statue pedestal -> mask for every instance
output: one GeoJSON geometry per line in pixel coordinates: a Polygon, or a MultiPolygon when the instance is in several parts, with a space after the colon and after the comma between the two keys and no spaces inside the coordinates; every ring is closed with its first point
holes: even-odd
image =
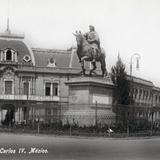
{"type": "Polygon", "coordinates": [[[63,122],[66,123],[67,121],[72,124],[72,123],[76,123],[80,126],[90,126],[99,124],[102,125],[114,123],[115,119],[115,115],[112,111],[112,106],[113,92],[114,86],[112,82],[108,79],[99,78],[87,77],[81,77],[77,78],[74,78],[69,81],[65,82],[69,87],[69,106],[68,110],[64,113],[64,117],[63,122]]]}

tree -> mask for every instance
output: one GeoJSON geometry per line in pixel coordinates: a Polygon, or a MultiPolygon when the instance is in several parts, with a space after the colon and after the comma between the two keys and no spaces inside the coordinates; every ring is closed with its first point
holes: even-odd
{"type": "Polygon", "coordinates": [[[111,68],[111,78],[116,87],[115,90],[114,94],[117,102],[118,104],[122,104],[127,105],[131,103],[130,96],[129,97],[130,89],[130,84],[127,78],[128,76],[127,77],[127,72],[125,70],[125,66],[122,61],[119,55],[118,57],[118,61],[117,59],[116,65],[111,68]]]}
{"type": "Polygon", "coordinates": [[[120,119],[125,125],[126,121],[127,105],[131,104],[132,102],[131,98],[130,97],[130,83],[127,78],[127,72],[125,70],[125,66],[122,61],[119,55],[117,60],[116,65],[111,68],[111,78],[113,82],[115,85],[114,94],[114,98],[117,105],[116,104],[114,110],[116,113],[116,121],[118,122],[120,119]]]}

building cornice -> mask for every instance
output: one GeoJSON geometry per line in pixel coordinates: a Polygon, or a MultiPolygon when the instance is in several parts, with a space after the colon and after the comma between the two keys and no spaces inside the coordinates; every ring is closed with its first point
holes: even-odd
{"type": "Polygon", "coordinates": [[[106,78],[98,77],[100,78],[96,77],[76,77],[78,78],[73,78],[68,81],[67,81],[64,83],[70,86],[90,86],[103,87],[103,88],[107,87],[114,88],[115,86],[110,79],[111,78],[106,78]]]}
{"type": "Polygon", "coordinates": [[[3,38],[8,39],[14,39],[12,40],[16,39],[14,40],[20,39],[24,39],[25,35],[23,34],[14,34],[4,33],[0,33],[0,38],[1,38],[5,39],[3,38]]]}

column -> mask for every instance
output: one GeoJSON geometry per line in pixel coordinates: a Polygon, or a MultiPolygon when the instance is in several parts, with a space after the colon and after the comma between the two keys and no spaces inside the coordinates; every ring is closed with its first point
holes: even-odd
{"type": "Polygon", "coordinates": [[[17,62],[17,52],[15,52],[15,62],[17,62]]]}

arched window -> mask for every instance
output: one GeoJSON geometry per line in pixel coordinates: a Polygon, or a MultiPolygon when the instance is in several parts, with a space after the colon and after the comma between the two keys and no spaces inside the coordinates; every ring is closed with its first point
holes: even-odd
{"type": "Polygon", "coordinates": [[[7,61],[11,61],[12,59],[12,53],[10,49],[9,48],[6,52],[6,59],[7,61]]]}
{"type": "Polygon", "coordinates": [[[138,98],[138,89],[136,89],[135,95],[136,93],[136,98],[138,98]]]}
{"type": "Polygon", "coordinates": [[[148,89],[146,92],[146,99],[148,99],[148,89]]]}
{"type": "Polygon", "coordinates": [[[16,62],[17,62],[17,57],[18,53],[13,49],[9,48],[7,48],[2,51],[1,52],[1,59],[0,60],[3,61],[8,61],[9,63],[9,61],[16,62]]]}
{"type": "Polygon", "coordinates": [[[140,88],[139,99],[141,99],[142,94],[142,90],[140,88]]]}
{"type": "Polygon", "coordinates": [[[155,101],[157,104],[157,99],[158,99],[157,95],[155,95],[155,101]]]}
{"type": "Polygon", "coordinates": [[[143,89],[143,99],[145,99],[146,93],[145,89],[144,91],[143,89]]]}

